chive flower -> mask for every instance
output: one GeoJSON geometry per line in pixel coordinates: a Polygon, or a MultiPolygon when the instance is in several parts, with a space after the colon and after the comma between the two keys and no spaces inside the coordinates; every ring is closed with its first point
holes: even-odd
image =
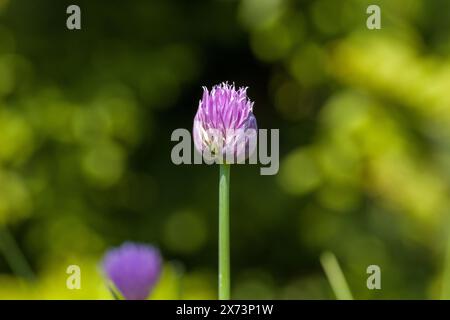
{"type": "Polygon", "coordinates": [[[210,92],[203,86],[203,96],[199,103],[198,109],[194,119],[193,132],[194,143],[196,148],[204,157],[209,156],[209,160],[219,160],[215,162],[220,164],[219,177],[219,204],[218,208],[219,218],[218,273],[218,299],[223,300],[230,300],[230,246],[229,211],[230,164],[240,162],[251,156],[256,147],[256,137],[257,123],[253,111],[253,104],[247,96],[247,88],[240,88],[236,90],[235,86],[225,82],[213,87],[210,92]]]}
{"type": "Polygon", "coordinates": [[[197,150],[204,156],[206,151],[210,159],[219,159],[221,164],[223,162],[235,163],[247,159],[252,153],[256,146],[256,136],[257,124],[255,116],[253,114],[253,103],[247,96],[247,87],[242,87],[236,90],[235,86],[225,82],[213,87],[210,92],[206,87],[203,87],[203,96],[199,103],[198,109],[194,119],[193,132],[194,143],[197,150]]]}
{"type": "Polygon", "coordinates": [[[119,247],[111,249],[105,254],[102,265],[105,274],[115,287],[122,295],[126,300],[143,300],[147,298],[157,282],[161,273],[162,265],[162,259],[159,252],[155,247],[148,245],[129,242],[126,242],[119,247]]]}

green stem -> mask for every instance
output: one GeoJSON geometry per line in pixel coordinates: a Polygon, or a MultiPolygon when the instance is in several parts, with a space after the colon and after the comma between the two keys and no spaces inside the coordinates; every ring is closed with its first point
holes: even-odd
{"type": "Polygon", "coordinates": [[[230,247],[229,242],[230,238],[229,231],[229,194],[230,172],[230,165],[226,164],[221,164],[220,167],[219,194],[219,277],[218,281],[219,287],[219,300],[230,300],[230,247]]]}
{"type": "Polygon", "coordinates": [[[337,299],[340,300],[353,300],[351,292],[347,283],[344,275],[334,254],[329,252],[326,252],[321,255],[320,260],[323,268],[337,299]]]}
{"type": "Polygon", "coordinates": [[[35,279],[35,276],[32,270],[25,257],[18,246],[14,238],[8,230],[4,227],[0,229],[0,250],[3,254],[12,271],[17,275],[31,281],[35,279]]]}

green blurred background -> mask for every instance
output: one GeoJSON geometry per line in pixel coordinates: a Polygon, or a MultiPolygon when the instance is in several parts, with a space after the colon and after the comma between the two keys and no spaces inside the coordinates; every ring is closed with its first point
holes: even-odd
{"type": "Polygon", "coordinates": [[[203,165],[173,165],[170,159],[172,131],[177,128],[191,128],[203,85],[210,86],[226,80],[248,87],[260,128],[280,128],[280,172],[274,176],[261,176],[257,165],[234,166],[231,173],[232,298],[266,299],[335,299],[318,259],[324,250],[335,253],[356,299],[429,298],[449,297],[450,263],[444,263],[450,219],[450,2],[446,0],[308,0],[110,1],[0,0],[0,227],[2,235],[0,262],[0,299],[110,299],[98,266],[104,251],[127,240],[151,243],[159,247],[166,262],[163,275],[151,299],[177,299],[182,269],[182,299],[216,299],[218,167],[203,165]],[[15,275],[6,258],[13,245],[7,234],[13,236],[36,276],[15,275]],[[66,7],[72,3],[81,6],[82,30],[70,32],[66,27],[66,7]],[[72,263],[82,267],[81,291],[66,289],[66,267],[72,263]],[[380,5],[382,30],[366,29],[366,9],[371,3],[380,5]],[[373,263],[381,267],[382,290],[368,290],[366,268],[373,263]]]}

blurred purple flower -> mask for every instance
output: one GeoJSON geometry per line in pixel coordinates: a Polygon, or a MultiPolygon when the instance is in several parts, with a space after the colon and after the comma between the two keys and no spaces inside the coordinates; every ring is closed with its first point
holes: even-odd
{"type": "Polygon", "coordinates": [[[203,96],[199,103],[198,109],[194,119],[193,134],[194,142],[197,150],[201,153],[208,152],[211,158],[217,158],[221,160],[230,160],[238,162],[244,160],[250,156],[256,147],[256,136],[257,124],[255,116],[253,114],[253,104],[247,96],[247,88],[240,88],[236,90],[234,85],[229,85],[227,82],[214,86],[210,92],[203,86],[203,96]]]}
{"type": "Polygon", "coordinates": [[[155,247],[148,245],[126,242],[119,247],[109,250],[105,255],[103,261],[103,270],[106,275],[123,296],[126,300],[142,300],[146,299],[158,280],[161,272],[162,264],[162,259],[159,252],[155,247]]]}

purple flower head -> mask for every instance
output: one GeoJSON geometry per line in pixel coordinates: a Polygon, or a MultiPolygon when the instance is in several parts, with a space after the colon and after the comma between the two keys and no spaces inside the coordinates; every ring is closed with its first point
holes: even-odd
{"type": "Polygon", "coordinates": [[[199,103],[198,109],[194,120],[193,133],[194,143],[197,150],[205,156],[205,152],[210,159],[216,159],[230,163],[241,162],[250,156],[254,151],[256,147],[256,136],[257,125],[255,116],[253,114],[253,104],[247,96],[247,88],[240,88],[236,90],[234,85],[229,85],[227,82],[214,86],[210,92],[206,87],[203,87],[203,96],[199,103]]]}
{"type": "Polygon", "coordinates": [[[103,261],[103,271],[109,279],[120,292],[126,300],[142,300],[146,299],[158,280],[161,271],[162,263],[162,259],[159,252],[155,247],[148,245],[126,242],[119,247],[109,250],[105,255],[103,261]]]}

